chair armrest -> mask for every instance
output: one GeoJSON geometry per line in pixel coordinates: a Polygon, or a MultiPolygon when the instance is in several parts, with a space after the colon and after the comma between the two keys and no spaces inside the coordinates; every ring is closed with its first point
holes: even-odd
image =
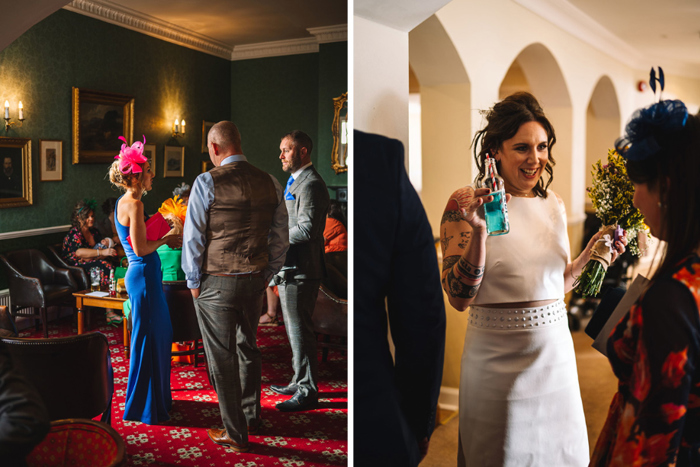
{"type": "Polygon", "coordinates": [[[14,272],[9,275],[9,286],[12,305],[22,307],[40,307],[44,306],[45,300],[44,292],[39,279],[24,276],[11,266],[10,267],[14,272]]]}
{"type": "Polygon", "coordinates": [[[83,268],[68,264],[62,256],[58,252],[58,246],[49,245],[47,248],[49,253],[48,258],[59,268],[70,270],[72,276],[76,283],[77,290],[85,290],[90,288],[90,283],[87,274],[83,268]]]}
{"type": "Polygon", "coordinates": [[[67,285],[71,287],[76,291],[79,289],[77,283],[73,277],[70,270],[62,268],[55,268],[55,282],[63,285],[67,285]]]}

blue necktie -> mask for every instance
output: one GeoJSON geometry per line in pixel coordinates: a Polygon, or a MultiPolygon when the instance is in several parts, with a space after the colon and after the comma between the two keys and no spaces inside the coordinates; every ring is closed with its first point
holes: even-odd
{"type": "Polygon", "coordinates": [[[294,182],[294,177],[290,176],[286,185],[285,192],[285,200],[295,200],[294,196],[290,193],[289,194],[289,189],[294,182]]]}

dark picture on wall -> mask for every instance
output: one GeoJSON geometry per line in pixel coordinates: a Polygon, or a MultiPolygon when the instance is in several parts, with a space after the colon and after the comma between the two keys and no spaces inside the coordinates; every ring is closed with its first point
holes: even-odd
{"type": "Polygon", "coordinates": [[[203,154],[208,154],[207,139],[209,130],[215,125],[215,122],[203,121],[202,130],[202,149],[201,149],[203,154]]]}
{"type": "Polygon", "coordinates": [[[41,181],[62,181],[62,140],[46,140],[40,139],[40,165],[41,181]]]}
{"type": "Polygon", "coordinates": [[[184,177],[184,155],[185,149],[184,147],[170,146],[165,146],[164,163],[164,178],[173,177],[184,177]]]}
{"type": "Polygon", "coordinates": [[[0,208],[26,206],[32,204],[31,169],[31,140],[22,138],[10,138],[0,137],[0,162],[2,166],[0,173],[0,208]]]}
{"type": "Polygon", "coordinates": [[[145,144],[144,147],[143,155],[147,158],[150,165],[151,173],[156,174],[156,144],[145,144]]]}
{"type": "Polygon", "coordinates": [[[92,91],[73,87],[73,164],[84,163],[110,163],[120,151],[122,142],[118,138],[123,135],[130,143],[133,139],[133,120],[134,98],[130,96],[99,91],[92,91]]]}

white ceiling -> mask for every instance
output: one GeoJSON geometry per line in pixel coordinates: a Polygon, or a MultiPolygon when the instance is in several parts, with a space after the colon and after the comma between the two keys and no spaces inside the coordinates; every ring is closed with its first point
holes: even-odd
{"type": "Polygon", "coordinates": [[[586,42],[635,69],[648,69],[652,66],[662,66],[666,72],[700,78],[700,0],[512,0],[586,42]]]}

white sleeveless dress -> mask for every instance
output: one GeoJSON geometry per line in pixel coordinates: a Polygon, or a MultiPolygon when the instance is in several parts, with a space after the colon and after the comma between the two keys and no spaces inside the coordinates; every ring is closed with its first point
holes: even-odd
{"type": "Polygon", "coordinates": [[[565,219],[554,194],[550,192],[548,198],[512,198],[508,206],[510,225],[509,234],[487,238],[484,278],[474,304],[468,311],[469,317],[463,352],[459,400],[460,434],[459,465],[478,467],[502,466],[517,467],[548,467],[587,466],[589,461],[588,439],[579,386],[573,343],[568,326],[564,297],[564,270],[569,258],[569,246],[565,219]],[[555,303],[543,307],[510,309],[481,307],[477,304],[520,302],[558,298],[555,303]]]}

